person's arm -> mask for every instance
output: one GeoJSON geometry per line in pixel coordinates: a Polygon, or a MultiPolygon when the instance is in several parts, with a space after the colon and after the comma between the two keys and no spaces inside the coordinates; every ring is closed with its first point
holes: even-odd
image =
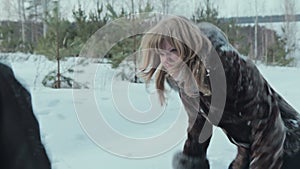
{"type": "Polygon", "coordinates": [[[282,165],[283,150],[284,142],[286,134],[285,131],[285,126],[283,125],[279,109],[277,103],[272,95],[269,97],[270,101],[268,109],[265,109],[265,111],[268,111],[268,117],[263,119],[258,119],[251,122],[252,132],[252,139],[250,160],[250,169],[258,169],[262,168],[275,169],[280,169],[282,165]]]}
{"type": "Polygon", "coordinates": [[[249,169],[250,158],[249,155],[250,157],[249,149],[246,148],[241,146],[237,146],[238,150],[237,154],[235,158],[231,163],[228,169],[249,169]]]}
{"type": "Polygon", "coordinates": [[[185,98],[181,97],[183,104],[188,115],[189,120],[189,124],[187,132],[188,134],[187,140],[185,142],[184,146],[183,151],[178,153],[174,156],[173,163],[173,168],[176,169],[195,169],[193,168],[209,169],[209,163],[207,159],[207,150],[211,138],[212,130],[212,126],[204,117],[199,114],[197,110],[199,103],[196,103],[198,99],[192,100],[188,100],[185,98]]]}
{"type": "Polygon", "coordinates": [[[282,160],[284,147],[284,142],[286,135],[285,126],[282,119],[275,92],[271,88],[267,82],[262,76],[257,68],[254,63],[249,60],[245,62],[244,61],[240,62],[240,81],[237,88],[238,94],[238,98],[236,104],[237,105],[236,110],[242,113],[243,120],[247,120],[251,129],[250,140],[250,160],[249,169],[258,169],[262,168],[275,169],[280,169],[282,164],[282,160]]]}
{"type": "Polygon", "coordinates": [[[251,126],[250,143],[249,155],[250,159],[249,169],[259,169],[263,168],[274,169],[280,169],[282,164],[284,142],[286,135],[285,127],[281,115],[276,96],[276,94],[262,76],[254,63],[248,60],[241,60],[239,66],[240,66],[238,79],[240,79],[237,83],[237,95],[236,110],[241,111],[243,120],[248,120],[250,128],[251,126]]]}
{"type": "Polygon", "coordinates": [[[1,148],[0,156],[1,160],[0,168],[19,169],[19,168],[26,169],[50,169],[51,167],[50,161],[47,155],[44,147],[41,141],[40,134],[39,125],[37,120],[34,114],[31,103],[31,97],[28,91],[16,80],[12,71],[10,68],[0,63],[0,138],[0,150],[1,148]]]}

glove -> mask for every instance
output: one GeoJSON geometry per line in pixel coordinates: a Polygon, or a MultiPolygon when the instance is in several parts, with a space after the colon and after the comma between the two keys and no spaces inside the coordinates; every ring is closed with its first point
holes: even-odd
{"type": "Polygon", "coordinates": [[[172,163],[173,169],[209,169],[209,163],[206,157],[206,150],[208,145],[209,139],[208,142],[201,144],[189,135],[189,137],[186,141],[185,143],[183,152],[179,152],[174,155],[172,163]]]}

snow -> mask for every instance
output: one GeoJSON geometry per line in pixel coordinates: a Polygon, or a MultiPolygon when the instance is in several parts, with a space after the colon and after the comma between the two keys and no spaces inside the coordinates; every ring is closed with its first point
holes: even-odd
{"type": "MultiPolygon", "coordinates": [[[[111,69],[109,65],[92,63],[86,66],[76,65],[77,72],[82,72],[73,76],[78,80],[89,85],[90,89],[52,89],[43,87],[41,83],[43,76],[54,69],[56,65],[40,56],[22,54],[1,54],[0,59],[5,55],[10,63],[17,78],[31,93],[34,112],[40,124],[42,141],[50,158],[53,169],[87,169],[102,168],[117,169],[122,168],[135,169],[139,168],[148,169],[172,169],[171,163],[173,155],[182,149],[184,143],[187,118],[176,92],[168,92],[168,104],[163,107],[159,106],[153,86],[148,89],[142,84],[134,84],[125,82],[113,77],[118,73],[111,69]]],[[[259,69],[271,84],[296,110],[300,111],[300,90],[296,88],[300,82],[300,69],[293,67],[270,67],[259,64],[259,69]]],[[[215,129],[214,133],[208,152],[208,156],[212,169],[226,168],[235,156],[236,150],[220,129],[215,129]]],[[[72,58],[62,63],[63,67],[69,67],[76,64],[76,59],[72,58]]]]}

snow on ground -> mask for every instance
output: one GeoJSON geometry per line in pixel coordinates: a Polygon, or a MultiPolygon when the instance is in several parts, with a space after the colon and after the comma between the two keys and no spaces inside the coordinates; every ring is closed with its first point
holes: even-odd
{"type": "MultiPolygon", "coordinates": [[[[26,59],[23,59],[28,55],[19,54],[13,60],[11,55],[9,61],[18,79],[30,90],[32,97],[33,108],[40,125],[41,131],[41,137],[51,161],[53,169],[93,169],[97,168],[110,169],[128,168],[129,169],[171,169],[171,163],[173,154],[181,150],[184,142],[187,119],[185,115],[180,114],[182,106],[176,93],[172,92],[168,93],[168,105],[158,110],[162,112],[154,117],[146,117],[153,120],[143,123],[138,123],[132,122],[139,119],[134,119],[127,113],[121,112],[129,106],[122,107],[122,105],[131,105],[137,110],[143,111],[147,112],[158,104],[149,97],[149,93],[153,92],[150,87],[150,91],[146,91],[144,84],[131,84],[117,80],[113,81],[114,73],[107,64],[98,64],[93,63],[88,66],[77,66],[78,70],[84,70],[84,72],[78,74],[77,79],[82,80],[93,79],[89,83],[91,89],[51,89],[43,87],[40,83],[44,75],[55,68],[55,64],[48,61],[42,57],[33,55],[26,59]],[[90,139],[93,134],[89,133],[87,128],[83,127],[85,124],[80,115],[89,115],[93,108],[92,107],[84,107],[90,100],[94,101],[97,109],[101,112],[102,117],[106,123],[110,125],[114,132],[133,138],[144,138],[145,140],[164,135],[176,125],[179,127],[178,131],[169,136],[163,141],[152,144],[145,144],[141,149],[139,144],[133,145],[129,142],[123,142],[108,135],[105,135],[105,128],[97,129],[97,125],[93,126],[100,139],[108,146],[98,145],[97,138],[90,139]],[[115,155],[118,150],[128,156],[133,156],[137,153],[146,152],[155,152],[157,147],[162,147],[160,152],[156,155],[148,158],[134,159],[115,155]],[[88,93],[92,91],[92,95],[81,95],[81,93],[88,93]]],[[[300,73],[300,68],[290,68],[259,66],[260,70],[275,89],[285,97],[299,112],[300,108],[300,91],[297,87],[300,81],[299,75],[300,73]]],[[[213,137],[208,151],[208,155],[212,169],[222,169],[226,168],[234,157],[236,152],[235,148],[227,139],[220,129],[215,129],[213,137]]],[[[66,67],[75,63],[75,59],[70,59],[62,63],[66,67]]]]}

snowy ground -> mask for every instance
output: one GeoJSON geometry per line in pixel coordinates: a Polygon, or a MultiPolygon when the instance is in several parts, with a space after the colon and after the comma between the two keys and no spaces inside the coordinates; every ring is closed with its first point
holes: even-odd
{"type": "MultiPolygon", "coordinates": [[[[93,169],[97,168],[110,169],[128,168],[129,169],[171,169],[171,163],[173,154],[182,149],[183,143],[185,136],[186,120],[186,116],[180,113],[181,105],[176,94],[172,91],[168,96],[168,105],[162,109],[162,113],[158,115],[150,121],[143,123],[135,123],[140,119],[134,119],[130,115],[118,110],[124,108],[117,105],[123,102],[124,106],[130,104],[134,109],[142,111],[149,111],[156,103],[149,104],[149,99],[144,84],[130,84],[117,80],[113,81],[114,72],[105,64],[100,65],[92,64],[88,67],[79,67],[85,72],[78,75],[80,80],[87,80],[79,76],[85,75],[94,80],[88,83],[93,88],[87,89],[51,89],[43,87],[40,83],[43,77],[43,75],[55,68],[55,64],[37,56],[32,56],[26,60],[15,58],[9,60],[17,78],[31,91],[34,111],[40,125],[41,131],[41,137],[51,161],[53,169],[93,169]],[[132,145],[132,143],[121,140],[115,139],[109,135],[105,135],[105,128],[100,128],[103,124],[95,125],[93,119],[91,119],[94,129],[90,134],[89,132],[90,128],[83,118],[95,109],[93,106],[87,107],[92,99],[106,123],[109,124],[115,133],[120,133],[131,138],[142,138],[147,141],[141,144],[132,145]],[[149,140],[154,137],[162,137],[168,133],[174,126],[178,127],[178,132],[169,136],[160,144],[153,142],[149,142],[154,144],[147,144],[149,140]],[[148,158],[134,159],[120,156],[132,156],[145,152],[144,156],[150,156],[156,153],[157,155],[148,158]],[[82,94],[91,92],[93,95],[82,94]]],[[[266,78],[276,90],[280,93],[300,112],[300,90],[296,88],[300,82],[300,68],[287,68],[259,66],[259,68],[266,78]]],[[[208,155],[212,169],[222,169],[226,168],[234,157],[236,152],[235,148],[227,139],[219,129],[215,129],[213,137],[209,149],[208,155]]],[[[62,64],[65,66],[76,63],[73,58],[62,64]]],[[[25,56],[20,54],[21,58],[25,56]]]]}

